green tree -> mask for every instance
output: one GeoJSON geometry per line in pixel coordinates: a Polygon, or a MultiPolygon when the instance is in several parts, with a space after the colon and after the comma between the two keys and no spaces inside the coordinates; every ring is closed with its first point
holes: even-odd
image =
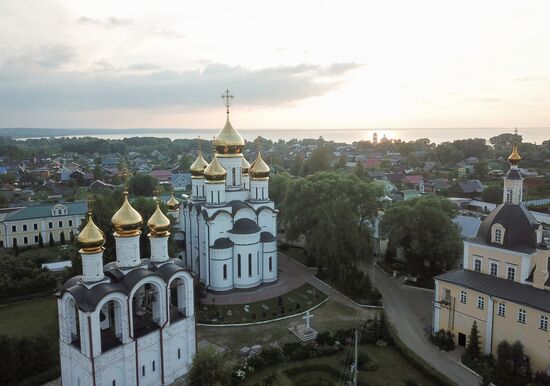
{"type": "Polygon", "coordinates": [[[5,194],[1,193],[0,194],[0,208],[4,208],[8,206],[9,202],[9,201],[5,194]]]}
{"type": "Polygon", "coordinates": [[[43,248],[44,244],[43,237],[42,238],[42,234],[40,231],[39,235],[39,239],[38,244],[39,248],[43,248]]]}
{"type": "Polygon", "coordinates": [[[138,174],[130,178],[129,185],[129,190],[132,195],[139,196],[148,196],[148,197],[152,196],[155,189],[157,187],[158,181],[157,179],[147,174],[138,174]]]}
{"type": "Polygon", "coordinates": [[[55,243],[53,233],[50,233],[49,238],[49,246],[51,247],[55,246],[55,243]]]}
{"type": "Polygon", "coordinates": [[[189,169],[193,162],[194,162],[194,158],[191,156],[187,154],[183,154],[179,161],[178,168],[180,171],[189,172],[189,169]]]}
{"type": "Polygon", "coordinates": [[[316,173],[322,171],[327,171],[331,169],[332,154],[330,149],[327,147],[319,147],[312,152],[311,155],[304,163],[302,170],[303,175],[305,176],[316,173]]]}
{"type": "Polygon", "coordinates": [[[458,149],[452,144],[449,142],[443,142],[437,146],[433,154],[434,158],[443,165],[454,165],[458,162],[462,161],[465,157],[463,152],[458,149]]]}
{"type": "Polygon", "coordinates": [[[61,245],[65,245],[66,241],[64,231],[61,231],[60,236],[60,243],[61,245]]]}
{"type": "Polygon", "coordinates": [[[347,156],[345,155],[341,155],[335,164],[334,169],[338,170],[339,169],[344,169],[346,168],[347,160],[347,156]]]}
{"type": "Polygon", "coordinates": [[[489,165],[487,161],[482,160],[475,164],[474,165],[474,172],[477,178],[480,179],[485,179],[487,176],[489,172],[489,165]]]}
{"type": "Polygon", "coordinates": [[[491,185],[485,188],[482,193],[482,197],[483,201],[489,202],[491,203],[498,204],[502,202],[503,194],[503,188],[501,184],[497,185],[491,185]]]}
{"type": "Polygon", "coordinates": [[[476,359],[481,356],[480,339],[478,327],[475,320],[472,325],[471,330],[469,335],[468,344],[466,348],[466,355],[468,355],[470,359],[476,359]]]}
{"type": "Polygon", "coordinates": [[[231,370],[228,365],[227,359],[221,354],[209,348],[209,349],[199,351],[194,357],[187,376],[187,384],[191,386],[224,386],[230,384],[230,376],[231,370]]]}
{"type": "Polygon", "coordinates": [[[381,225],[382,232],[388,239],[390,244],[403,248],[410,272],[414,274],[422,273],[424,262],[429,262],[430,274],[436,274],[445,269],[452,267],[462,252],[462,243],[458,229],[452,220],[457,211],[455,206],[449,201],[437,196],[426,196],[417,199],[396,203],[385,211],[381,225]]]}
{"type": "Polygon", "coordinates": [[[18,241],[17,243],[17,238],[14,238],[13,241],[13,247],[12,245],[14,256],[18,256],[19,252],[18,241]]]}

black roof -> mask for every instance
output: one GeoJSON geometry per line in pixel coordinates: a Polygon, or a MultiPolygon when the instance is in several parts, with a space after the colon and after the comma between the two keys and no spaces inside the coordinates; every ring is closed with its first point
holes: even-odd
{"type": "Polygon", "coordinates": [[[89,312],[94,311],[99,303],[103,298],[111,293],[118,292],[128,296],[135,284],[146,277],[153,276],[159,277],[167,283],[172,276],[177,272],[182,271],[187,271],[182,261],[178,259],[171,259],[167,263],[157,264],[153,263],[148,260],[143,260],[142,265],[134,269],[125,275],[114,263],[110,263],[104,266],[104,272],[109,281],[101,283],[89,288],[81,282],[81,276],[75,276],[65,282],[59,294],[60,295],[66,292],[70,293],[74,298],[79,309],[85,312],[89,312]]]}
{"type": "Polygon", "coordinates": [[[272,233],[265,231],[260,233],[260,242],[272,242],[277,240],[277,239],[272,233]]]}
{"type": "Polygon", "coordinates": [[[521,180],[522,178],[520,171],[516,169],[517,170],[512,170],[512,169],[507,173],[506,178],[506,179],[513,180],[521,180]]]}
{"type": "Polygon", "coordinates": [[[234,243],[228,238],[218,238],[214,243],[212,246],[213,249],[225,249],[233,247],[234,243]]]}
{"type": "Polygon", "coordinates": [[[543,311],[550,312],[550,292],[548,291],[517,282],[474,271],[462,269],[450,271],[435,277],[436,280],[452,283],[502,299],[532,307],[543,311]]]}
{"type": "Polygon", "coordinates": [[[540,225],[528,209],[522,204],[518,205],[508,204],[501,204],[486,217],[481,224],[477,234],[476,241],[493,246],[521,252],[530,253],[536,249],[537,245],[536,231],[540,225]],[[491,229],[494,224],[501,224],[505,229],[502,246],[501,244],[491,242],[491,229]]]}
{"type": "Polygon", "coordinates": [[[234,223],[233,227],[229,232],[229,233],[238,234],[249,234],[256,233],[262,229],[254,222],[254,221],[247,218],[243,218],[238,220],[234,223]]]}

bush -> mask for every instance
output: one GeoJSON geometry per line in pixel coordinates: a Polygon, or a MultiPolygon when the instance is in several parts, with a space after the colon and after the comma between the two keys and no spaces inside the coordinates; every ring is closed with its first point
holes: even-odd
{"type": "Polygon", "coordinates": [[[446,351],[450,351],[455,348],[454,339],[454,335],[452,332],[442,329],[430,336],[430,341],[440,349],[446,351]]]}
{"type": "Polygon", "coordinates": [[[316,339],[316,343],[320,345],[334,345],[335,341],[334,337],[331,336],[330,332],[324,332],[318,334],[316,339]]]}

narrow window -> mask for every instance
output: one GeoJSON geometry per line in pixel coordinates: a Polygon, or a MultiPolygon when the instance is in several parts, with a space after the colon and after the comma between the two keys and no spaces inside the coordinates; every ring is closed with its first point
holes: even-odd
{"type": "Polygon", "coordinates": [[[38,230],[38,225],[36,222],[33,227],[34,227],[34,230],[38,230]]]}
{"type": "MultiPolygon", "coordinates": [[[[202,189],[202,196],[200,197],[204,197],[205,195],[205,188],[203,184],[202,189]]],[[[198,187],[197,190],[198,192],[198,187]]]]}
{"type": "Polygon", "coordinates": [[[481,268],[482,264],[481,259],[475,259],[474,262],[474,270],[480,272],[481,272],[481,268]]]}
{"type": "Polygon", "coordinates": [[[73,223],[72,220],[69,220],[68,223],[69,227],[72,227],[73,223]]]}
{"type": "Polygon", "coordinates": [[[116,380],[113,380],[112,382],[112,386],[116,386],[116,380]]]}
{"type": "Polygon", "coordinates": [[[25,223],[23,226],[23,231],[27,231],[27,226],[25,223]]]}
{"type": "Polygon", "coordinates": [[[496,228],[495,231],[494,236],[494,241],[497,243],[502,243],[502,230],[500,228],[496,228]]]}
{"type": "Polygon", "coordinates": [[[461,291],[460,296],[460,302],[462,303],[466,303],[467,301],[467,295],[466,291],[461,291]]]}
{"type": "Polygon", "coordinates": [[[152,371],[155,372],[156,370],[155,366],[156,367],[155,361],[153,361],[152,364],[152,371]]]}
{"type": "Polygon", "coordinates": [[[145,376],[145,365],[143,365],[142,368],[142,376],[145,376]]]}
{"type": "Polygon", "coordinates": [[[512,203],[513,191],[511,190],[507,190],[506,202],[509,204],[512,203]]]}
{"type": "Polygon", "coordinates": [[[48,224],[49,229],[52,229],[53,228],[53,224],[54,223],[50,222],[48,224]]]}
{"type": "Polygon", "coordinates": [[[237,259],[237,275],[240,279],[241,275],[241,256],[242,255],[238,254],[237,259]]]}
{"type": "Polygon", "coordinates": [[[252,256],[249,252],[248,257],[248,276],[251,277],[252,275],[252,256]]]}
{"type": "Polygon", "coordinates": [[[179,359],[181,359],[181,349],[178,348],[177,353],[178,360],[179,359]]]}
{"type": "Polygon", "coordinates": [[[232,168],[232,185],[235,186],[236,184],[236,172],[235,168],[232,168]]]}
{"type": "Polygon", "coordinates": [[[255,198],[258,199],[258,187],[255,188],[256,193],[255,198]]]}
{"type": "Polygon", "coordinates": [[[218,191],[217,194],[218,198],[217,196],[218,200],[217,201],[219,204],[221,202],[220,197],[220,191],[218,191]]]}
{"type": "Polygon", "coordinates": [[[12,232],[16,232],[16,228],[17,229],[15,224],[14,226],[13,224],[12,228],[12,232]]]}
{"type": "Polygon", "coordinates": [[[272,272],[272,258],[270,255],[269,260],[269,264],[268,262],[269,266],[269,271],[272,272]]]}
{"type": "Polygon", "coordinates": [[[539,328],[542,330],[547,331],[548,329],[548,317],[543,315],[540,317],[540,321],[539,328]]]}
{"type": "Polygon", "coordinates": [[[63,226],[63,222],[61,221],[58,222],[59,228],[62,228],[63,226]]]}
{"type": "Polygon", "coordinates": [[[506,313],[506,307],[504,303],[499,303],[498,308],[498,315],[504,317],[505,317],[506,313]]]}
{"type": "Polygon", "coordinates": [[[477,303],[477,308],[482,309],[484,309],[484,297],[482,296],[478,296],[477,303]]]}
{"type": "Polygon", "coordinates": [[[28,238],[26,235],[24,238],[24,244],[28,244],[28,238]]]}
{"type": "Polygon", "coordinates": [[[518,311],[518,322],[524,324],[526,323],[526,310],[520,308],[518,311]]]}
{"type": "Polygon", "coordinates": [[[515,274],[516,268],[511,266],[508,266],[507,269],[507,279],[510,280],[515,280],[515,274]]]}
{"type": "Polygon", "coordinates": [[[227,264],[224,264],[223,267],[223,279],[226,280],[227,278],[227,264]]]}
{"type": "Polygon", "coordinates": [[[39,236],[36,236],[35,234],[34,238],[34,242],[37,243],[39,242],[39,236]]]}
{"type": "Polygon", "coordinates": [[[257,273],[259,276],[260,272],[260,266],[259,257],[259,253],[257,253],[257,273]]]}
{"type": "Polygon", "coordinates": [[[490,274],[494,276],[497,276],[498,274],[498,264],[496,263],[491,263],[490,266],[490,274]]]}
{"type": "Polygon", "coordinates": [[[213,191],[211,191],[211,200],[209,200],[213,203],[214,200],[213,191]]]}

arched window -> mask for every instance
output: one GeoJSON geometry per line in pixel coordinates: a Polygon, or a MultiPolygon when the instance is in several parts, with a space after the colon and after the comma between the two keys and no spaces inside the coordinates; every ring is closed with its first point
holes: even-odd
{"type": "Polygon", "coordinates": [[[218,191],[217,194],[218,198],[217,196],[217,202],[220,203],[221,202],[220,195],[220,191],[218,191]]]}
{"type": "Polygon", "coordinates": [[[211,191],[211,200],[209,201],[213,202],[214,200],[213,191],[211,191]]]}
{"type": "Polygon", "coordinates": [[[102,306],[99,314],[101,337],[101,351],[104,352],[110,349],[118,346],[123,343],[122,332],[122,311],[121,302],[114,300],[110,300],[102,306]]]}
{"type": "Polygon", "coordinates": [[[227,278],[227,264],[224,264],[223,267],[223,279],[226,280],[227,278]]]}
{"type": "Polygon", "coordinates": [[[147,334],[159,328],[161,321],[161,302],[157,286],[150,283],[145,283],[134,293],[132,300],[133,335],[136,338],[147,334]]]}
{"type": "Polygon", "coordinates": [[[250,252],[248,255],[248,276],[251,277],[252,275],[252,255],[250,252]]]}
{"type": "MultiPolygon", "coordinates": [[[[205,187],[203,184],[202,189],[202,193],[201,197],[204,197],[205,195],[205,187]]],[[[197,190],[198,192],[198,189],[197,190]]]]}
{"type": "Polygon", "coordinates": [[[504,232],[504,228],[499,224],[494,224],[492,228],[492,242],[502,244],[503,242],[504,232]]]}
{"type": "Polygon", "coordinates": [[[237,277],[241,278],[241,256],[239,253],[237,256],[237,277]]]}
{"type": "Polygon", "coordinates": [[[495,231],[495,242],[500,243],[502,242],[502,230],[498,228],[496,228],[495,231]]]}
{"type": "Polygon", "coordinates": [[[185,284],[184,280],[180,278],[175,278],[170,284],[170,321],[173,322],[177,320],[185,318],[187,313],[186,305],[186,301],[185,284]]]}
{"type": "Polygon", "coordinates": [[[270,255],[268,262],[269,267],[269,271],[272,272],[272,258],[270,255]]]}
{"type": "Polygon", "coordinates": [[[509,189],[508,191],[507,189],[506,198],[506,203],[512,203],[513,195],[513,190],[509,189]]]}
{"type": "Polygon", "coordinates": [[[236,172],[235,168],[232,168],[232,185],[235,186],[236,184],[236,172]]]}

